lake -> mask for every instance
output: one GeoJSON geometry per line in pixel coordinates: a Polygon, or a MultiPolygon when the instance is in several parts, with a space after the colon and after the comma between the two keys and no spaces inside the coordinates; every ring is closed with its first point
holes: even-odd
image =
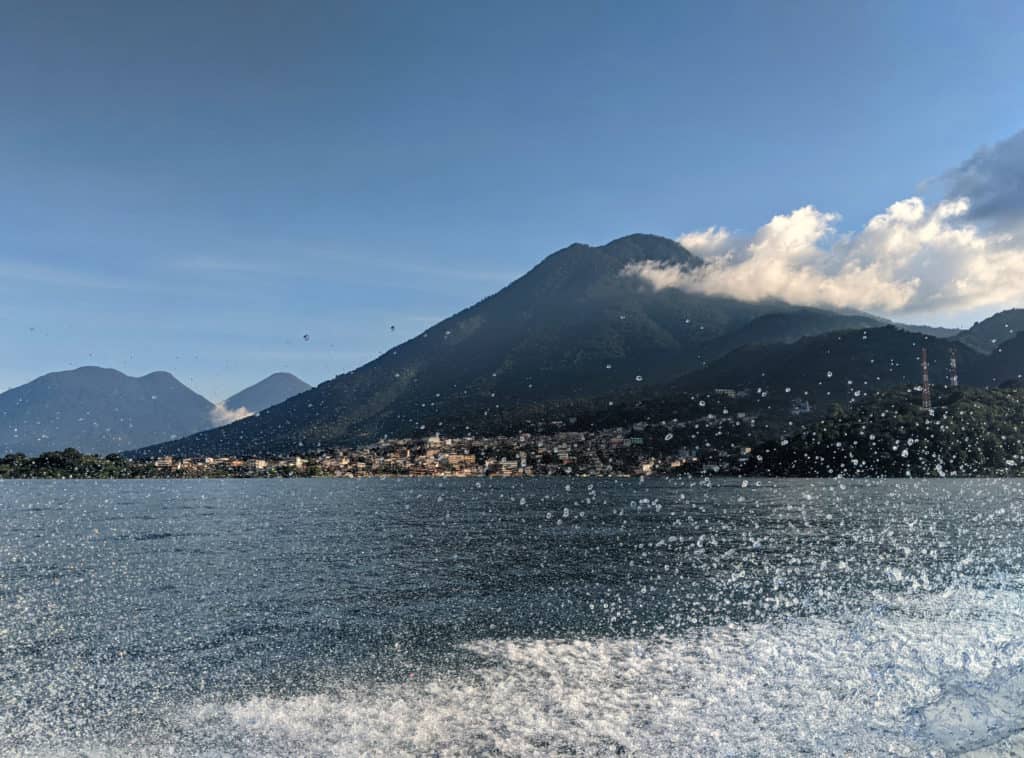
{"type": "Polygon", "coordinates": [[[894,480],[882,481],[698,479],[306,480],[0,481],[0,755],[539,755],[1022,754],[1024,747],[1024,483],[1018,480],[894,480]]]}

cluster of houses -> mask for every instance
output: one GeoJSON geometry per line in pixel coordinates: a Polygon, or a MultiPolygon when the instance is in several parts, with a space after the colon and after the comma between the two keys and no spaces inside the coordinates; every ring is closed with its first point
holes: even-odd
{"type": "Polygon", "coordinates": [[[153,462],[163,475],[175,476],[325,476],[344,477],[385,476],[479,477],[517,477],[563,475],[586,476],[626,476],[679,473],[704,473],[728,470],[744,463],[752,448],[735,435],[722,435],[725,426],[745,426],[750,422],[741,415],[731,419],[710,414],[699,422],[646,424],[590,432],[568,431],[510,436],[401,439],[386,439],[364,447],[322,451],[312,455],[274,458],[240,458],[226,457],[182,458],[162,457],[153,462]]]}
{"type": "Polygon", "coordinates": [[[309,459],[299,456],[290,456],[272,459],[264,458],[243,458],[226,456],[195,458],[185,457],[161,456],[152,461],[152,465],[163,472],[170,474],[175,473],[185,475],[193,474],[198,476],[209,475],[236,475],[240,476],[248,474],[273,473],[280,475],[289,472],[300,475],[305,474],[309,459]]]}

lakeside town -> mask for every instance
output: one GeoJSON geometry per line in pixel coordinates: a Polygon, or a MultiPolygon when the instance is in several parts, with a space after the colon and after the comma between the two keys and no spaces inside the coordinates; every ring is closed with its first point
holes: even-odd
{"type": "Polygon", "coordinates": [[[13,454],[0,459],[0,477],[131,478],[161,477],[174,478],[336,477],[432,477],[637,476],[691,473],[725,473],[739,469],[748,461],[757,417],[722,409],[697,419],[642,423],[596,431],[559,430],[560,422],[550,422],[556,429],[545,433],[523,433],[510,436],[440,437],[385,439],[367,446],[326,450],[311,454],[270,457],[219,456],[191,457],[162,456],[151,460],[134,460],[115,454],[102,457],[84,455],[75,450],[56,451],[33,458],[13,454]]]}
{"type": "MultiPolygon", "coordinates": [[[[749,444],[728,442],[717,446],[673,443],[680,425],[639,423],[628,427],[593,432],[525,433],[513,436],[469,437],[382,440],[367,447],[338,449],[312,455],[271,458],[211,457],[196,458],[163,456],[150,463],[159,471],[170,476],[316,476],[356,478],[371,476],[455,477],[606,476],[631,476],[691,472],[716,473],[744,465],[751,451],[749,444]]],[[[706,420],[702,428],[720,428],[731,422],[718,418],[706,420]]]]}

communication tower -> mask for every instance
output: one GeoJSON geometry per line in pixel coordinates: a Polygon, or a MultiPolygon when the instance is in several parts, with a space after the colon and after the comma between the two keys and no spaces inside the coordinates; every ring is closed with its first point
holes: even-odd
{"type": "Polygon", "coordinates": [[[922,407],[925,409],[932,409],[931,396],[928,366],[927,352],[926,348],[922,348],[921,356],[922,378],[922,407]]]}

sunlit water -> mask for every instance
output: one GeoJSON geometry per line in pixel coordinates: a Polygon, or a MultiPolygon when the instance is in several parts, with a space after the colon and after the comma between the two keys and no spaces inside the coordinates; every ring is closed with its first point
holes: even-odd
{"type": "Polygon", "coordinates": [[[1024,754],[1024,485],[1015,481],[649,481],[552,479],[517,481],[429,480],[293,481],[0,482],[0,754],[173,755],[539,755],[1024,754]]]}

